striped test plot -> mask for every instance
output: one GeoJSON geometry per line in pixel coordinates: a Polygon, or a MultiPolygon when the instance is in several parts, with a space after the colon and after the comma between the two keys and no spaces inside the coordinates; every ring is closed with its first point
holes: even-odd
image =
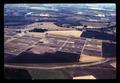
{"type": "Polygon", "coordinates": [[[93,56],[102,56],[102,41],[101,40],[93,39],[86,39],[86,44],[85,42],[84,48],[82,54],[93,56]]]}

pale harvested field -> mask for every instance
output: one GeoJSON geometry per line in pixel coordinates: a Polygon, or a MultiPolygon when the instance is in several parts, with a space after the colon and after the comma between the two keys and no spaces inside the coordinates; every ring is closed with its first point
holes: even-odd
{"type": "MultiPolygon", "coordinates": [[[[72,37],[70,36],[75,37],[80,37],[82,33],[81,31],[71,30],[67,31],[49,31],[45,32],[51,35],[55,35],[64,36],[72,37]]],[[[27,35],[37,37],[42,37],[46,34],[44,33],[32,32],[28,32],[30,33],[27,33],[27,35]]]]}
{"type": "Polygon", "coordinates": [[[54,24],[54,22],[37,22],[39,23],[34,23],[26,26],[27,30],[29,27],[29,29],[38,28],[52,30],[76,30],[72,28],[61,27],[54,24]]]}
{"type": "Polygon", "coordinates": [[[92,75],[88,75],[84,76],[80,76],[74,77],[72,78],[76,80],[83,79],[97,79],[92,75]]]}
{"type": "Polygon", "coordinates": [[[80,58],[79,61],[84,62],[94,62],[103,60],[105,58],[95,56],[91,56],[82,54],[81,56],[80,54],[80,58]]]}
{"type": "Polygon", "coordinates": [[[27,35],[37,37],[42,37],[44,33],[33,32],[29,32],[28,34],[27,32],[27,35]]]}
{"type": "Polygon", "coordinates": [[[49,34],[56,35],[66,36],[70,37],[71,36],[76,37],[80,37],[82,33],[83,32],[77,31],[71,30],[73,31],[50,31],[46,32],[49,34]]]}

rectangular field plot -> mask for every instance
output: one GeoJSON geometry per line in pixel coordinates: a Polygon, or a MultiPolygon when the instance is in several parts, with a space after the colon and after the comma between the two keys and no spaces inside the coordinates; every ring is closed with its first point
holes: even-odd
{"type": "Polygon", "coordinates": [[[86,38],[81,37],[79,38],[71,37],[70,40],[71,42],[75,42],[77,44],[84,44],[84,43],[86,39],[86,38]]]}
{"type": "Polygon", "coordinates": [[[86,45],[90,44],[88,45],[97,45],[95,46],[100,45],[102,44],[102,41],[101,40],[93,39],[88,39],[87,38],[86,45]]]}
{"type": "Polygon", "coordinates": [[[49,38],[48,40],[49,44],[51,44],[59,46],[63,45],[65,41],[63,40],[58,39],[56,38],[57,39],[53,38],[49,38]]]}
{"type": "Polygon", "coordinates": [[[29,52],[36,54],[41,54],[48,53],[52,53],[56,52],[56,49],[51,47],[43,46],[35,46],[29,50],[26,51],[29,52]]]}
{"type": "Polygon", "coordinates": [[[89,50],[93,50],[100,51],[101,53],[102,49],[102,48],[95,47],[85,46],[84,50],[85,49],[89,50]]]}
{"type": "Polygon", "coordinates": [[[40,39],[34,38],[30,37],[32,38],[28,37],[22,37],[17,39],[16,39],[11,42],[16,43],[17,43],[17,42],[25,44],[27,44],[31,45],[38,41],[40,39]]]}
{"type": "Polygon", "coordinates": [[[4,34],[10,36],[12,36],[16,35],[16,31],[17,30],[13,29],[4,28],[4,34]]]}
{"type": "Polygon", "coordinates": [[[28,44],[18,43],[8,42],[10,43],[5,44],[4,48],[5,52],[5,53],[17,55],[23,51],[30,46],[28,44]]]}
{"type": "Polygon", "coordinates": [[[13,40],[9,42],[5,45],[5,53],[7,53],[17,55],[23,52],[23,51],[28,52],[30,52],[38,54],[52,52],[58,51],[65,52],[69,53],[80,54],[85,42],[85,38],[81,38],[69,37],[55,36],[52,35],[48,36],[44,38],[40,38],[27,36],[23,36],[19,38],[13,40]],[[33,47],[30,47],[31,46],[33,47]]]}
{"type": "Polygon", "coordinates": [[[100,51],[92,50],[84,49],[82,53],[83,54],[93,56],[101,56],[101,52],[100,51]]]}
{"type": "Polygon", "coordinates": [[[68,37],[64,36],[62,36],[56,35],[58,36],[54,35],[48,34],[50,35],[45,36],[49,39],[50,38],[55,38],[56,39],[65,41],[68,37]]]}
{"type": "Polygon", "coordinates": [[[95,56],[100,56],[102,51],[102,41],[101,40],[93,39],[86,39],[86,42],[84,46],[83,54],[95,56]]]}
{"type": "Polygon", "coordinates": [[[116,44],[103,42],[102,49],[103,54],[102,52],[103,56],[104,57],[115,57],[116,55],[116,44]]]}
{"type": "Polygon", "coordinates": [[[80,54],[81,52],[81,50],[80,49],[72,48],[63,47],[60,51],[63,52],[71,53],[80,54]]]}

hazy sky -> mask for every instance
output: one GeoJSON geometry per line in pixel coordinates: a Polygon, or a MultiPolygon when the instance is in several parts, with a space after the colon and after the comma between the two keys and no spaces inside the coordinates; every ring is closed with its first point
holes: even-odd
{"type": "Polygon", "coordinates": [[[103,4],[97,3],[86,3],[82,4],[84,3],[80,4],[81,3],[73,4],[68,4],[70,3],[64,4],[62,3],[58,4],[53,3],[49,4],[6,4],[9,5],[15,5],[22,6],[20,5],[24,6],[35,5],[40,6],[38,5],[48,6],[61,5],[62,7],[62,5],[66,6],[64,5],[69,6],[75,5],[73,6],[77,5],[75,6],[81,6],[79,5],[83,6],[81,5],[94,6],[98,6],[96,7],[101,6],[112,6],[110,7],[114,6],[115,8],[115,4],[109,3],[101,3],[103,4]]]}
{"type": "Polygon", "coordinates": [[[49,9],[50,5],[52,7],[60,6],[58,7],[74,7],[72,6],[76,7],[75,6],[79,8],[80,7],[84,7],[93,8],[94,10],[94,8],[98,9],[102,9],[105,8],[103,9],[108,8],[112,10],[113,8],[113,10],[116,9],[116,4],[112,3],[80,3],[74,4],[66,3],[68,4],[63,3],[65,4],[61,3],[57,4],[53,3],[51,4],[5,4],[5,7],[10,7],[15,6],[22,7],[26,7],[30,8],[35,7],[48,7],[49,9]]]}

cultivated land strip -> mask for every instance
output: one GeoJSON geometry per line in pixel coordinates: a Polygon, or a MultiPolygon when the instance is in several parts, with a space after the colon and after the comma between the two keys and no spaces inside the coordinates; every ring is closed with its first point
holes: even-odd
{"type": "Polygon", "coordinates": [[[36,67],[32,66],[34,67],[28,66],[23,66],[15,65],[9,64],[11,65],[7,64],[3,65],[6,67],[14,68],[27,69],[57,69],[68,68],[81,67],[92,66],[100,64],[105,63],[111,60],[112,59],[107,58],[109,59],[102,60],[97,62],[85,64],[77,64],[64,66],[60,66],[48,67],[39,67],[41,66],[36,67]]]}

